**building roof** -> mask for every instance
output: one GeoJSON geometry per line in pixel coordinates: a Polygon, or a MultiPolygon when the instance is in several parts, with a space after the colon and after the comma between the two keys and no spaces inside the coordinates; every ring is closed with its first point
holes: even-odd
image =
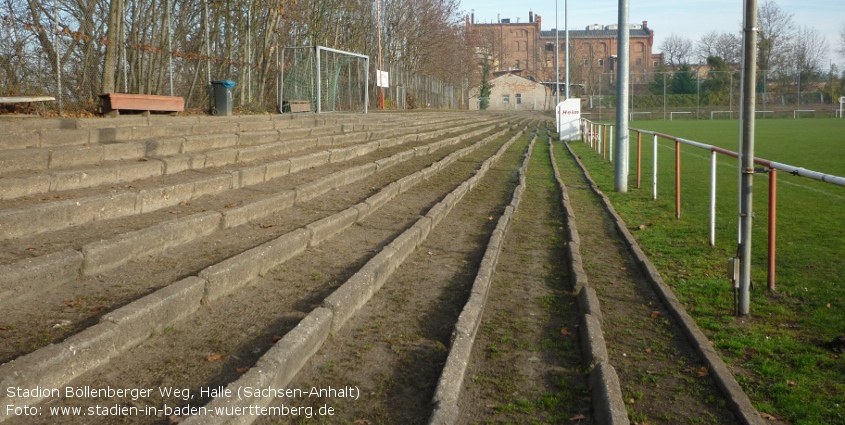
{"type": "MultiPolygon", "coordinates": [[[[575,38],[583,39],[590,38],[614,38],[618,36],[618,30],[569,30],[569,35],[570,39],[575,38]]],[[[631,38],[646,37],[644,38],[650,37],[650,31],[647,27],[642,29],[631,29],[629,34],[631,38]]],[[[540,39],[554,39],[555,35],[554,30],[550,30],[546,31],[540,31],[540,39]]],[[[565,38],[565,30],[559,30],[559,38],[565,38]]]]}

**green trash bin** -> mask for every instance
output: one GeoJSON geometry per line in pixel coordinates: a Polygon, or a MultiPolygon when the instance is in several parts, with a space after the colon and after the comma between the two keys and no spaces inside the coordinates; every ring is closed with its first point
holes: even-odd
{"type": "Polygon", "coordinates": [[[232,116],[232,111],[233,97],[232,90],[235,86],[236,82],[229,80],[219,80],[217,81],[211,81],[213,105],[211,109],[211,114],[215,116],[232,116]]]}

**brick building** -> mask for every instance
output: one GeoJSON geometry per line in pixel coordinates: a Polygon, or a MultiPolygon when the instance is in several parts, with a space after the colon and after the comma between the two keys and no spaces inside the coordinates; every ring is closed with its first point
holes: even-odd
{"type": "MultiPolygon", "coordinates": [[[[473,17],[467,17],[477,55],[482,61],[486,58],[494,73],[506,71],[553,87],[555,79],[555,29],[542,31],[542,18],[529,11],[528,22],[513,22],[509,19],[501,19],[496,23],[475,23],[473,17]]],[[[617,25],[591,25],[583,30],[570,30],[570,81],[572,85],[570,92],[576,95],[597,94],[602,80],[606,84],[613,80],[612,73],[616,73],[617,47],[617,25]]],[[[648,78],[645,74],[656,71],[663,62],[663,55],[653,53],[654,32],[645,21],[641,24],[631,25],[630,34],[630,69],[633,82],[648,78]]],[[[563,83],[565,72],[565,31],[559,30],[560,49],[559,53],[560,79],[563,83]]]]}

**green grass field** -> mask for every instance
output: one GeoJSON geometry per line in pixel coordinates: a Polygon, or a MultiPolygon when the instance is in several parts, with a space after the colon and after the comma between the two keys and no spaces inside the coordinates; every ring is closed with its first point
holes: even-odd
{"type": "MultiPolygon", "coordinates": [[[[725,273],[727,259],[735,255],[737,247],[738,183],[736,159],[723,156],[718,158],[716,247],[709,247],[709,152],[689,146],[682,146],[682,207],[680,220],[674,217],[674,142],[660,139],[658,151],[658,200],[651,200],[652,136],[643,135],[642,188],[636,188],[636,135],[631,136],[630,190],[626,195],[613,191],[613,166],[582,143],[571,143],[603,191],[608,195],[663,276],[729,364],[740,367],[735,374],[760,411],[795,424],[845,424],[845,355],[827,349],[823,344],[845,334],[845,235],[845,188],[778,172],[777,229],[777,291],[766,290],[768,174],[756,175],[754,185],[753,285],[750,319],[733,316],[733,292],[725,273]]],[[[845,177],[845,119],[771,120],[757,120],[756,128],[755,157],[845,177]]],[[[652,130],[737,151],[738,121],[633,121],[632,127],[652,130]]]]}

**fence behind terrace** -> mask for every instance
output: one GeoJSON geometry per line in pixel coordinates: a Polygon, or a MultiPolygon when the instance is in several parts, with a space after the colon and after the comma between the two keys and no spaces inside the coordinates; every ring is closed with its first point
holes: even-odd
{"type": "MultiPolygon", "coordinates": [[[[700,71],[681,72],[631,73],[630,120],[655,119],[667,120],[674,119],[737,119],[740,103],[740,81],[738,71],[700,71]],[[682,118],[679,113],[689,114],[682,118]]],[[[803,70],[790,72],[758,71],[757,101],[758,117],[763,118],[778,117],[791,118],[814,117],[832,117],[838,114],[839,105],[838,98],[841,94],[836,75],[803,70]]],[[[588,99],[586,107],[590,109],[598,120],[611,120],[615,116],[616,94],[616,73],[603,73],[591,84],[585,85],[582,96],[588,99]]]]}
{"type": "MultiPolygon", "coordinates": [[[[217,2],[213,1],[129,0],[115,2],[123,5],[115,16],[116,22],[109,25],[109,1],[78,2],[71,0],[9,0],[0,2],[0,96],[53,96],[58,100],[48,107],[64,113],[95,111],[98,105],[98,95],[105,91],[178,96],[185,98],[187,109],[207,109],[209,102],[208,83],[212,80],[234,80],[238,84],[233,90],[233,106],[254,111],[272,111],[277,109],[280,84],[280,50],[294,34],[283,34],[274,25],[272,15],[278,11],[261,9],[252,1],[217,2]],[[118,46],[108,55],[107,46],[118,46]],[[113,81],[113,88],[105,85],[103,81],[113,81]]],[[[415,74],[412,70],[390,69],[392,83],[388,93],[392,105],[447,108],[461,106],[461,91],[434,78],[415,74]]],[[[370,105],[374,105],[378,96],[374,78],[370,78],[370,105]]],[[[368,73],[374,76],[375,66],[372,62],[368,73]]]]}

